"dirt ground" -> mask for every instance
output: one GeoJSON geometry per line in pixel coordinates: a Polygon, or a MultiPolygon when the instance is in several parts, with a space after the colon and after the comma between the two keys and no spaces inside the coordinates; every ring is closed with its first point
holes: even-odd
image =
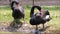
{"type": "MultiPolygon", "coordinates": [[[[28,23],[22,24],[22,26],[19,24],[21,27],[13,27],[9,24],[12,24],[7,22],[8,23],[3,22],[5,23],[0,22],[1,23],[3,24],[0,24],[0,33],[1,31],[4,32],[19,32],[29,34],[35,34],[36,30],[35,29],[36,27],[29,24],[28,23]]],[[[38,28],[37,32],[40,34],[60,34],[60,30],[57,29],[56,31],[55,28],[51,26],[54,26],[52,25],[46,25],[45,23],[45,27],[43,31],[42,27],[42,24],[38,26],[38,28]]],[[[17,26],[17,25],[16,24],[16,26],[17,26]]]]}

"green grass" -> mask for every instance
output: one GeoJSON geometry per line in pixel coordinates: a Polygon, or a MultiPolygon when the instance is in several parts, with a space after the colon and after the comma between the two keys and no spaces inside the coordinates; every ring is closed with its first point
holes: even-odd
{"type": "MultiPolygon", "coordinates": [[[[10,7],[0,7],[0,21],[12,21],[13,20],[12,13],[12,9],[11,11],[10,7]]],[[[42,9],[46,10],[50,10],[49,11],[51,15],[51,17],[54,17],[54,13],[56,13],[59,18],[60,16],[59,17],[60,13],[60,6],[42,6],[42,9]]],[[[25,20],[27,20],[28,21],[30,17],[31,6],[24,6],[25,16],[25,20]]]]}
{"type": "MultiPolygon", "coordinates": [[[[11,11],[10,7],[0,7],[0,21],[12,21],[13,20],[12,13],[12,9],[11,11]]],[[[56,17],[54,16],[55,12],[56,14],[60,19],[60,6],[42,6],[42,9],[46,10],[50,10],[49,11],[51,15],[51,17],[56,17]]],[[[25,16],[25,20],[29,21],[30,16],[31,6],[24,6],[25,16]]]]}
{"type": "Polygon", "coordinates": [[[8,7],[0,7],[0,21],[5,21],[9,20],[7,21],[12,20],[12,15],[11,17],[12,13],[12,12],[10,8],[8,7]]]}
{"type": "MultiPolygon", "coordinates": [[[[11,11],[10,7],[0,7],[0,21],[12,21],[13,20],[12,13],[12,9],[11,11]]],[[[56,17],[54,16],[55,12],[56,14],[60,19],[60,6],[42,6],[42,9],[47,10],[49,10],[50,13],[52,18],[56,17]]],[[[30,16],[31,6],[24,6],[25,16],[25,20],[29,21],[30,16]]]]}
{"type": "MultiPolygon", "coordinates": [[[[49,10],[50,14],[52,19],[46,24],[49,25],[53,28],[51,29],[56,28],[53,30],[60,30],[60,6],[42,6],[42,9],[47,10],[49,10]],[[56,13],[57,17],[55,15],[56,13]]],[[[10,7],[0,7],[0,23],[3,22],[9,22],[13,21],[12,13],[12,9],[11,11],[10,7]]],[[[24,6],[25,15],[25,19],[28,23],[30,16],[31,6],[24,6]]]]}

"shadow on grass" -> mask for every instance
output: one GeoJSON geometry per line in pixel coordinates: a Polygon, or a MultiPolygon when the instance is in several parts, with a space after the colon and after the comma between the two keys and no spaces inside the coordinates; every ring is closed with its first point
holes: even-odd
{"type": "Polygon", "coordinates": [[[22,22],[18,23],[17,23],[14,21],[11,22],[11,23],[7,28],[9,32],[17,32],[17,31],[21,26],[22,28],[22,22]]]}

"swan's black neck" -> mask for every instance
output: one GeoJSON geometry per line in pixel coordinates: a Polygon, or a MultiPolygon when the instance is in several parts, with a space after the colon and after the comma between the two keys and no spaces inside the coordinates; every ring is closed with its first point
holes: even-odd
{"type": "Polygon", "coordinates": [[[34,9],[37,8],[39,10],[41,10],[41,7],[37,6],[34,6],[31,8],[30,17],[34,16],[34,9]]]}
{"type": "Polygon", "coordinates": [[[13,8],[15,2],[16,5],[20,3],[16,1],[12,1],[11,5],[11,9],[14,10],[14,6],[13,8]]]}

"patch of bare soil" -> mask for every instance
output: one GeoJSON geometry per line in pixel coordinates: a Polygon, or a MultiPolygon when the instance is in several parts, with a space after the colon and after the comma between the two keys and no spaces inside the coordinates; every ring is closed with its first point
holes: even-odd
{"type": "Polygon", "coordinates": [[[60,30],[55,30],[54,27],[50,26],[46,26],[43,30],[40,25],[40,27],[38,27],[38,29],[39,30],[35,30],[35,26],[29,25],[31,24],[25,24],[27,23],[23,24],[16,24],[14,23],[14,25],[10,25],[13,24],[13,23],[10,24],[6,23],[2,23],[0,26],[0,31],[9,32],[20,32],[28,34],[35,34],[36,32],[37,31],[38,33],[39,34],[60,34],[60,30]]]}

